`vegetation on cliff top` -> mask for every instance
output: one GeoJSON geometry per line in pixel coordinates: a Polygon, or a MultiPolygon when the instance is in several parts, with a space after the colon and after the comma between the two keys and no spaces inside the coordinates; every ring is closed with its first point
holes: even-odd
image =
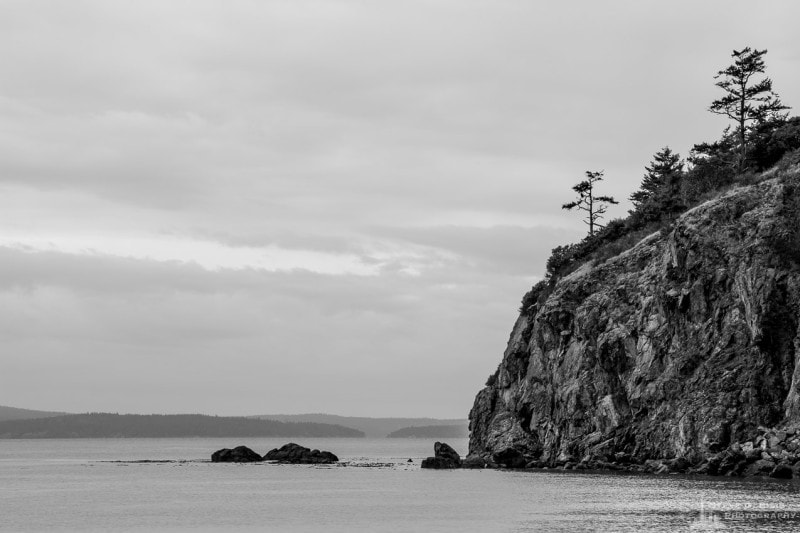
{"type": "MultiPolygon", "coordinates": [[[[728,116],[735,123],[735,128],[727,127],[717,141],[694,144],[685,161],[668,147],[661,149],[647,166],[639,189],[629,197],[634,207],[625,218],[612,220],[602,228],[591,232],[581,242],[555,247],[547,261],[545,278],[538,283],[522,298],[520,313],[534,313],[535,305],[544,301],[557,281],[588,261],[602,261],[632,247],[644,237],[657,231],[666,231],[680,214],[734,186],[752,184],[766,178],[786,176],[800,164],[800,116],[788,117],[787,109],[772,90],[772,82],[768,77],[756,82],[754,76],[765,72],[763,57],[767,51],[747,48],[732,53],[734,63],[716,74],[717,84],[726,94],[711,104],[709,111],[728,116]],[[774,167],[774,172],[763,172],[774,167]]],[[[800,230],[797,225],[788,225],[784,236],[773,244],[795,265],[800,266],[800,230]]],[[[796,194],[797,184],[788,184],[785,218],[792,221],[800,217],[800,200],[796,194]]]]}

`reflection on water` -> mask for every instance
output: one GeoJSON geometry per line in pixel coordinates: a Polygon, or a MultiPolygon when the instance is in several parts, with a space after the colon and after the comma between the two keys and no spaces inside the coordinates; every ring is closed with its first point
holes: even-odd
{"type": "MultiPolygon", "coordinates": [[[[300,444],[333,451],[344,461],[342,466],[247,464],[211,464],[208,457],[216,449],[244,444],[261,453],[285,443],[287,439],[100,439],[76,440],[0,441],[0,530],[49,531],[171,530],[234,531],[587,531],[800,531],[798,483],[781,481],[552,471],[431,471],[418,469],[422,458],[432,453],[432,441],[412,439],[303,439],[300,444]]],[[[466,450],[466,441],[450,442],[462,455],[466,450]]]]}

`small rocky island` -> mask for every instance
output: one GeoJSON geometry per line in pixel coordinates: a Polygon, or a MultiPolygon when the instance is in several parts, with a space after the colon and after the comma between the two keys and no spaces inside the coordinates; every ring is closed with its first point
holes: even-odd
{"type": "Polygon", "coordinates": [[[212,462],[234,462],[238,463],[251,462],[259,462],[263,460],[262,456],[245,446],[238,446],[232,449],[224,448],[213,453],[211,457],[212,462]]]}
{"type": "Polygon", "coordinates": [[[232,449],[224,448],[213,453],[211,457],[211,462],[231,462],[240,463],[270,461],[288,464],[331,464],[340,461],[336,455],[328,451],[313,450],[294,443],[288,443],[277,449],[270,450],[263,457],[251,449],[245,446],[239,446],[232,449]]]}
{"type": "Polygon", "coordinates": [[[339,461],[338,457],[334,454],[328,451],[312,450],[294,443],[288,443],[277,449],[270,450],[263,458],[267,461],[276,461],[279,463],[302,464],[331,464],[339,461]]]}
{"type": "Polygon", "coordinates": [[[435,442],[434,449],[434,456],[425,458],[421,464],[421,468],[432,469],[449,469],[460,468],[462,465],[462,459],[456,451],[446,443],[439,442],[435,442]]]}

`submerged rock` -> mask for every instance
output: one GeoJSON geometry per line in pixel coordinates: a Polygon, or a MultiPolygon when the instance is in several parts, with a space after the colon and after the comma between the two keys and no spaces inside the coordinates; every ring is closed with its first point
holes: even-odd
{"type": "Polygon", "coordinates": [[[462,465],[462,461],[458,453],[446,443],[436,442],[434,446],[434,457],[429,457],[423,460],[421,466],[422,468],[437,469],[449,469],[460,468],[462,465]]]}
{"type": "Polygon", "coordinates": [[[271,450],[264,455],[264,460],[281,462],[281,463],[304,464],[328,464],[340,461],[335,454],[328,451],[312,450],[294,443],[289,443],[284,445],[280,448],[271,450]]]}
{"type": "Polygon", "coordinates": [[[470,414],[469,456],[514,467],[521,465],[556,467],[567,465],[659,472],[692,472],[716,475],[792,475],[800,458],[800,364],[800,257],[797,230],[800,225],[800,176],[792,175],[734,189],[683,214],[670,227],[642,239],[638,244],[616,256],[590,261],[531,295],[513,328],[500,366],[477,396],[470,414]]]}
{"type": "Polygon", "coordinates": [[[239,446],[232,449],[224,448],[213,453],[211,457],[212,462],[235,462],[239,463],[246,462],[259,462],[263,460],[261,456],[246,446],[239,446]]]}

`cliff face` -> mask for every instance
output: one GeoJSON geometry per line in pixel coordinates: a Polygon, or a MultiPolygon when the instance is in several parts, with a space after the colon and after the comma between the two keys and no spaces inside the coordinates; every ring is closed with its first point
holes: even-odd
{"type": "Polygon", "coordinates": [[[800,307],[800,252],[798,235],[800,204],[800,178],[796,175],[735,189],[684,214],[668,231],[651,235],[632,248],[597,265],[587,264],[557,282],[547,297],[522,312],[514,327],[500,366],[490,384],[478,394],[470,415],[470,455],[513,466],[555,464],[593,460],[612,461],[614,457],[640,463],[650,459],[682,458],[695,465],[736,443],[755,441],[760,429],[800,424],[800,337],[797,330],[800,307]]]}

